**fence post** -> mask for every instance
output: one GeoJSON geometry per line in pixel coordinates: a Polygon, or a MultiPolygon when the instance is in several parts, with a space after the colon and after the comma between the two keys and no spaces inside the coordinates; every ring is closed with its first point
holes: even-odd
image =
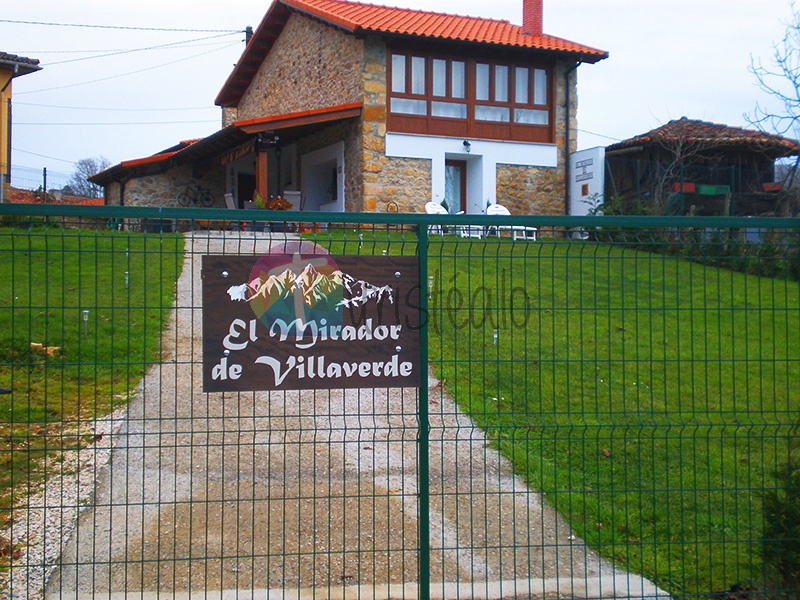
{"type": "Polygon", "coordinates": [[[430,600],[430,533],[429,442],[430,432],[429,413],[428,340],[428,295],[427,291],[428,271],[428,225],[422,222],[418,227],[419,286],[420,326],[420,354],[419,358],[421,383],[418,396],[419,400],[418,413],[419,427],[417,451],[418,455],[419,548],[418,556],[419,600],[430,600]]]}

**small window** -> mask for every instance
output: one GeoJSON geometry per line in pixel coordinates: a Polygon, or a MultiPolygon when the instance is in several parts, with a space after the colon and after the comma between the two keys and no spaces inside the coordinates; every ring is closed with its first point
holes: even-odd
{"type": "Polygon", "coordinates": [[[475,107],[475,119],[481,121],[504,122],[510,122],[510,110],[508,107],[490,106],[479,105],[475,107]]]}
{"type": "Polygon", "coordinates": [[[517,67],[515,70],[515,102],[518,104],[527,104],[529,96],[529,70],[525,67],[517,67]]]}
{"type": "Polygon", "coordinates": [[[508,102],[509,80],[509,67],[504,65],[495,65],[495,74],[494,101],[499,102],[508,102]]]}
{"type": "Polygon", "coordinates": [[[489,101],[490,74],[490,67],[488,64],[478,63],[476,66],[476,100],[489,101]]]}
{"type": "Polygon", "coordinates": [[[549,113],[545,110],[521,109],[515,109],[514,114],[514,123],[541,125],[549,125],[549,113]]]}
{"type": "Polygon", "coordinates": [[[431,103],[431,112],[432,116],[437,117],[463,119],[467,119],[467,105],[463,103],[441,102],[435,101],[431,103]]]}
{"type": "Polygon", "coordinates": [[[548,91],[547,72],[543,69],[534,69],[534,104],[539,105],[547,105],[548,91]]]}
{"type": "Polygon", "coordinates": [[[392,55],[392,86],[391,88],[393,93],[405,93],[406,89],[406,57],[403,55],[392,55]]]}
{"type": "Polygon", "coordinates": [[[422,57],[412,57],[411,62],[411,94],[424,95],[426,87],[425,84],[425,70],[426,60],[422,57]]]}
{"type": "Polygon", "coordinates": [[[427,102],[423,100],[417,100],[402,98],[391,98],[390,112],[401,114],[422,115],[427,115],[427,102]]]}
{"type": "Polygon", "coordinates": [[[452,92],[451,97],[461,99],[465,98],[466,90],[466,66],[464,62],[460,61],[454,61],[451,63],[452,81],[452,92]]]}
{"type": "Polygon", "coordinates": [[[440,59],[433,59],[432,64],[433,86],[433,96],[443,97],[447,96],[447,61],[440,59]]]}

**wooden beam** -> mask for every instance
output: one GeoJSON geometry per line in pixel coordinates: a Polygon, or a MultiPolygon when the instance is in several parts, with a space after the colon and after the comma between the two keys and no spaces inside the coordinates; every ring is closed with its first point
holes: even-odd
{"type": "Polygon", "coordinates": [[[261,197],[266,201],[268,198],[268,165],[266,149],[257,149],[256,160],[256,171],[255,175],[256,183],[256,190],[261,197]]]}

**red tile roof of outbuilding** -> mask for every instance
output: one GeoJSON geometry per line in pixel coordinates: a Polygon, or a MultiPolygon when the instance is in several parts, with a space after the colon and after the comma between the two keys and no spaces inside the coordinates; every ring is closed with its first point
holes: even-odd
{"type": "Polygon", "coordinates": [[[642,146],[660,145],[665,146],[683,141],[690,143],[700,143],[708,147],[744,147],[769,153],[774,156],[792,156],[800,154],[800,143],[785,137],[755,130],[751,130],[682,117],[681,119],[674,120],[648,132],[608,146],[606,152],[642,146]]]}
{"type": "Polygon", "coordinates": [[[549,35],[523,35],[521,26],[502,20],[463,16],[361,3],[342,0],[276,0],[271,6],[217,98],[216,103],[222,106],[233,106],[238,102],[292,11],[299,12],[357,34],[372,32],[400,36],[442,40],[562,54],[584,62],[594,63],[608,57],[608,52],[549,35]]]}

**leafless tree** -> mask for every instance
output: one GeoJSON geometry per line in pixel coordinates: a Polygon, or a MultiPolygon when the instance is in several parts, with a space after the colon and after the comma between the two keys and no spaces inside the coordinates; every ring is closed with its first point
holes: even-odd
{"type": "Polygon", "coordinates": [[[92,183],[88,179],[89,177],[105,169],[111,165],[109,160],[101,156],[81,159],[75,163],[75,169],[67,185],[74,191],[77,196],[92,198],[96,198],[102,195],[102,187],[92,183]]]}
{"type": "Polygon", "coordinates": [[[789,133],[797,138],[800,133],[800,14],[794,2],[791,2],[791,19],[787,22],[783,38],[772,46],[772,55],[766,64],[759,58],[752,58],[749,70],[753,73],[760,88],[775,100],[780,107],[771,108],[757,104],[752,114],[744,115],[748,122],[764,131],[773,131],[781,135],[789,133]]]}

